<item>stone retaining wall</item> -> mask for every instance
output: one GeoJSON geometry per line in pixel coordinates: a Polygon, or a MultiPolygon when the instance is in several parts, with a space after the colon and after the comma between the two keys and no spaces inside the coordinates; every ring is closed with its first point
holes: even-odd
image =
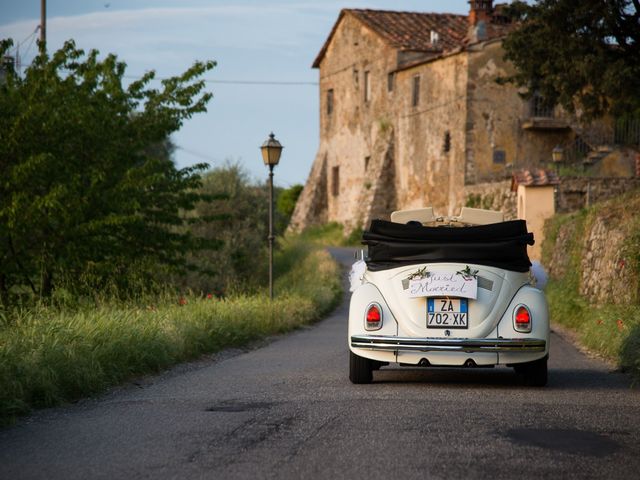
{"type": "Polygon", "coordinates": [[[640,187],[640,178],[622,178],[612,177],[608,178],[588,177],[562,177],[560,185],[558,187],[556,197],[556,210],[559,214],[578,210],[587,206],[613,198],[633,189],[640,187]]]}
{"type": "Polygon", "coordinates": [[[512,220],[517,218],[517,197],[516,192],[511,192],[511,180],[505,180],[501,181],[491,182],[465,186],[465,206],[476,208],[482,208],[491,210],[502,211],[505,216],[505,220],[512,220]]]}
{"type": "Polygon", "coordinates": [[[607,216],[605,212],[600,212],[606,215],[596,217],[584,238],[584,255],[581,262],[580,294],[589,299],[590,303],[610,303],[627,304],[633,302],[638,287],[629,290],[629,286],[633,283],[623,255],[625,235],[619,224],[619,219],[607,216]]]}
{"type": "Polygon", "coordinates": [[[570,273],[570,269],[578,267],[579,293],[593,304],[632,304],[640,300],[638,275],[632,270],[633,255],[629,249],[629,240],[637,226],[633,220],[633,212],[640,207],[640,196],[629,203],[621,202],[608,202],[588,213],[586,217],[576,217],[560,226],[550,259],[546,259],[546,266],[551,277],[559,279],[570,273]]]}

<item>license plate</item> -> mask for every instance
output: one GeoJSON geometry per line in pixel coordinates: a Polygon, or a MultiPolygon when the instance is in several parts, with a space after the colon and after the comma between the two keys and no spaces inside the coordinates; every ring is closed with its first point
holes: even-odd
{"type": "Polygon", "coordinates": [[[439,328],[456,329],[454,328],[464,329],[468,328],[468,300],[465,298],[453,298],[431,297],[427,299],[427,328],[439,328]]]}

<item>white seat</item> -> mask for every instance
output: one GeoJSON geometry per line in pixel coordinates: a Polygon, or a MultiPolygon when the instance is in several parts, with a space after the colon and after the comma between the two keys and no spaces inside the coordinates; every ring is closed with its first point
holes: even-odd
{"type": "Polygon", "coordinates": [[[410,221],[417,221],[423,224],[437,221],[431,206],[426,208],[423,208],[407,210],[403,210],[395,211],[391,213],[391,221],[395,223],[400,223],[405,224],[410,221]]]}
{"type": "Polygon", "coordinates": [[[504,215],[502,212],[475,208],[463,207],[459,216],[451,219],[457,222],[475,225],[484,225],[503,222],[504,220],[504,215]]]}

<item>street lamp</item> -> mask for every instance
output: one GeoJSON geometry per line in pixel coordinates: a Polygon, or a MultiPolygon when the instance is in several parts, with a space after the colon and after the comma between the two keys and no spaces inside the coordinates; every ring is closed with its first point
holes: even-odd
{"type": "Polygon", "coordinates": [[[564,161],[564,149],[559,145],[555,145],[557,146],[553,148],[552,153],[552,160],[556,167],[556,173],[559,174],[559,168],[560,164],[564,161]]]}
{"type": "Polygon", "coordinates": [[[269,248],[269,291],[270,299],[273,300],[273,245],[274,241],[273,228],[273,168],[278,164],[283,147],[275,137],[272,132],[267,140],[260,146],[264,163],[269,167],[269,234],[268,238],[269,248]]]}

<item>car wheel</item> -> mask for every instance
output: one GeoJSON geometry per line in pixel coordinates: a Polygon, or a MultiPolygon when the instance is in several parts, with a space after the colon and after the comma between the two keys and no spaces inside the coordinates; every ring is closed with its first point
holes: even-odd
{"type": "Polygon", "coordinates": [[[542,387],[546,385],[548,380],[548,372],[547,363],[548,357],[544,357],[544,358],[531,362],[520,364],[514,366],[516,373],[524,385],[538,387],[542,387]]]}
{"type": "Polygon", "coordinates": [[[350,351],[349,354],[349,378],[352,383],[357,384],[367,384],[372,382],[373,377],[372,372],[374,369],[374,361],[357,355],[350,351]]]}

